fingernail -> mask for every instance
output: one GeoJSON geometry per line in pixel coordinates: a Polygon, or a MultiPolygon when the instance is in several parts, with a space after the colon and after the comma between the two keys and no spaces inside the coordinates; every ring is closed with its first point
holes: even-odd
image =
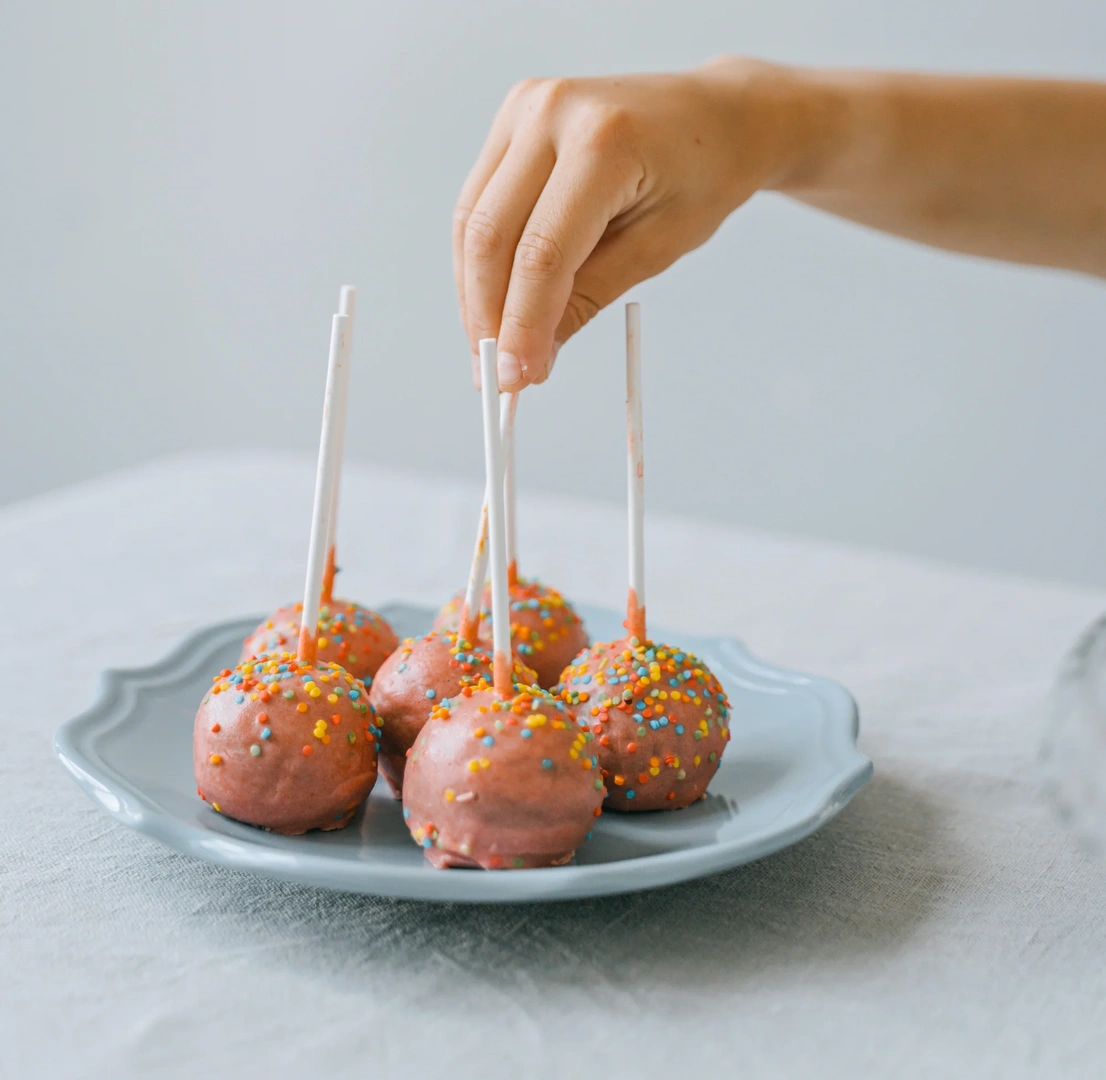
{"type": "Polygon", "coordinates": [[[478,354],[473,352],[472,357],[472,375],[475,388],[478,392],[482,389],[481,382],[481,373],[478,354]]]}
{"type": "Polygon", "coordinates": [[[500,390],[505,391],[510,390],[522,381],[522,367],[518,358],[511,353],[499,352],[498,357],[497,373],[500,390]]]}

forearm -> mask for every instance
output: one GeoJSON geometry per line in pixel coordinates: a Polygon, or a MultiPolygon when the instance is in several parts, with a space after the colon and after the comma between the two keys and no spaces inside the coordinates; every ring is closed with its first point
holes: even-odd
{"type": "Polygon", "coordinates": [[[798,70],[782,68],[768,96],[786,129],[780,171],[769,186],[802,202],[874,228],[942,248],[1023,263],[1054,266],[1106,277],[1106,84],[1069,81],[798,70]]]}

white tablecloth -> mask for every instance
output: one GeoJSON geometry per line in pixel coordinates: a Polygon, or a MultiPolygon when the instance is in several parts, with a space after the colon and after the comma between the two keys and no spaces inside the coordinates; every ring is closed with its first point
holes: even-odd
{"type": "MultiPolygon", "coordinates": [[[[341,895],[222,871],[169,851],[104,817],[52,760],[49,737],[58,723],[89,705],[101,668],[151,663],[195,627],[275,606],[300,590],[313,465],[303,459],[238,455],[168,460],[0,511],[0,661],[3,749],[0,753],[0,1074],[6,1077],[512,1077],[1015,1077],[1106,1076],[1106,867],[1083,856],[1039,796],[1035,760],[1043,724],[1042,703],[1064,649],[1106,603],[1106,595],[659,516],[649,523],[650,616],[656,625],[739,634],[761,656],[840,679],[860,700],[863,749],[876,761],[876,779],[826,830],[782,854],[716,877],[641,895],[525,907],[460,907],[341,895]]],[[[373,604],[396,598],[435,604],[462,582],[479,498],[477,488],[349,466],[340,529],[343,593],[373,604]]],[[[519,508],[524,567],[582,600],[618,606],[624,595],[624,528],[618,507],[524,497],[519,508]]]]}

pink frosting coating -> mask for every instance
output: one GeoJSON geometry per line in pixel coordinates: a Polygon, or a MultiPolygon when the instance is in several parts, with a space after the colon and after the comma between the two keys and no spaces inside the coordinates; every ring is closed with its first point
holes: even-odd
{"type": "MultiPolygon", "coordinates": [[[[398,646],[398,638],[388,623],[375,612],[349,601],[335,600],[321,607],[318,623],[319,661],[339,663],[351,674],[369,684],[386,657],[398,646]]],[[[241,659],[246,660],[252,656],[285,651],[297,651],[303,605],[297,603],[282,607],[256,628],[244,642],[241,659]]]]}
{"type": "MultiPolygon", "coordinates": [[[[417,639],[406,638],[378,670],[370,691],[370,700],[379,718],[382,730],[380,760],[381,770],[394,794],[400,797],[408,752],[434,709],[446,705],[466,687],[487,688],[492,679],[492,658],[488,650],[461,640],[455,630],[439,630],[417,639]]],[[[536,684],[537,675],[515,658],[513,674],[515,682],[523,687],[536,684]]]]}
{"type": "Polygon", "coordinates": [[[247,661],[216,676],[195,717],[193,748],[194,769],[200,797],[228,817],[276,832],[293,835],[316,829],[327,830],[345,827],[369,794],[377,777],[377,749],[380,730],[363,684],[336,665],[300,663],[293,654],[280,654],[263,661],[247,661]]]}
{"type": "MultiPolygon", "coordinates": [[[[512,647],[523,661],[537,673],[539,685],[548,689],[557,683],[565,666],[588,645],[589,640],[584,625],[572,607],[559,592],[536,581],[520,578],[509,588],[512,647]]],[[[463,594],[458,594],[444,605],[434,622],[434,629],[454,629],[458,627],[463,594]]],[[[490,589],[484,590],[478,636],[481,643],[491,643],[490,609],[490,589]]]]}
{"type": "Polygon", "coordinates": [[[730,706],[722,686],[700,659],[675,647],[636,639],[623,639],[593,646],[564,671],[559,694],[572,708],[579,722],[590,726],[608,794],[606,808],[627,811],[683,808],[703,797],[717,769],[730,736],[730,706]]]}
{"type": "Polygon", "coordinates": [[[600,810],[605,791],[599,772],[590,731],[579,726],[563,703],[535,688],[504,701],[492,690],[470,691],[435,711],[418,736],[407,764],[403,792],[404,815],[413,838],[435,867],[530,868],[564,864],[587,837],[600,810]]]}

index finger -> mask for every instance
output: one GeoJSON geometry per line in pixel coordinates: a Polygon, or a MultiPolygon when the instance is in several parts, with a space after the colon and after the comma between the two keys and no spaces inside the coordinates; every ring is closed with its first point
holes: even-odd
{"type": "Polygon", "coordinates": [[[602,238],[611,220],[632,203],[640,177],[635,171],[611,163],[608,156],[588,150],[581,153],[564,148],[517,244],[498,339],[498,375],[502,391],[515,391],[544,377],[554,346],[554,334],[572,294],[575,275],[602,238]]]}

